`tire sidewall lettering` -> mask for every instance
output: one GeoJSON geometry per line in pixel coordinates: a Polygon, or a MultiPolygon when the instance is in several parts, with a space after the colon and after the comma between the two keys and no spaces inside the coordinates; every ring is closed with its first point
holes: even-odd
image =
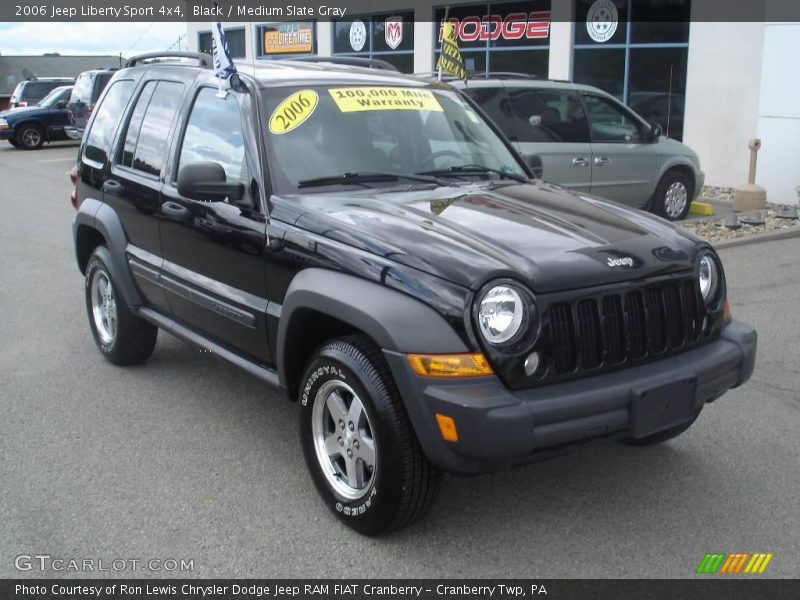
{"type": "Polygon", "coordinates": [[[314,370],[307,378],[306,383],[303,389],[300,400],[303,407],[307,406],[312,389],[314,388],[316,383],[321,377],[328,376],[337,377],[343,381],[347,381],[347,378],[342,369],[338,367],[330,365],[323,365],[314,370]]]}
{"type": "Polygon", "coordinates": [[[345,516],[350,517],[357,517],[364,514],[373,506],[377,493],[377,489],[373,484],[373,486],[365,500],[352,503],[344,503],[341,501],[337,501],[334,505],[334,509],[345,516]]]}

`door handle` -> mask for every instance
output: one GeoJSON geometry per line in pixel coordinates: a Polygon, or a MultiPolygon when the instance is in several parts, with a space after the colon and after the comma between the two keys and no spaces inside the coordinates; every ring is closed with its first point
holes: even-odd
{"type": "Polygon", "coordinates": [[[121,183],[115,180],[106,180],[103,184],[102,188],[104,192],[112,193],[117,195],[123,191],[123,187],[121,183]]]}
{"type": "Polygon", "coordinates": [[[612,164],[612,160],[606,157],[595,157],[594,160],[594,165],[597,166],[611,166],[612,164]]]}
{"type": "Polygon", "coordinates": [[[572,162],[573,166],[582,167],[590,166],[589,165],[589,161],[585,158],[584,158],[577,157],[572,159],[572,162]]]}
{"type": "Polygon", "coordinates": [[[168,201],[162,204],[162,213],[168,218],[180,221],[188,221],[192,215],[190,210],[176,202],[168,201]]]}

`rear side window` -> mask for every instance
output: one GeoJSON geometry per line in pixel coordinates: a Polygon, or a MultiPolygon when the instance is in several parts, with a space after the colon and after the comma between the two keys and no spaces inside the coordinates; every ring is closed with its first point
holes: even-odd
{"type": "Polygon", "coordinates": [[[112,76],[110,73],[101,73],[96,76],[95,80],[94,91],[92,97],[92,102],[96,102],[105,88],[112,76]]]}
{"type": "Polygon", "coordinates": [[[43,99],[52,90],[65,84],[62,82],[49,82],[31,81],[26,83],[22,92],[22,98],[17,97],[30,103],[38,102],[43,99]]]}
{"type": "Polygon", "coordinates": [[[121,118],[135,85],[129,80],[122,80],[114,83],[98,109],[87,138],[84,155],[87,159],[104,164],[107,160],[109,150],[121,118]]]}
{"type": "Polygon", "coordinates": [[[169,129],[177,111],[184,88],[183,84],[164,81],[152,81],[147,83],[140,96],[128,127],[122,155],[122,164],[142,172],[156,177],[160,176],[166,157],[169,129]]]}
{"type": "Polygon", "coordinates": [[[92,76],[87,74],[79,76],[75,84],[69,101],[73,103],[79,102],[87,105],[92,103],[92,76]]]}
{"type": "Polygon", "coordinates": [[[157,81],[150,81],[144,86],[131,115],[128,125],[124,143],[119,161],[121,165],[132,168],[134,163],[134,156],[144,116],[153,94],[158,83],[157,81]]]}

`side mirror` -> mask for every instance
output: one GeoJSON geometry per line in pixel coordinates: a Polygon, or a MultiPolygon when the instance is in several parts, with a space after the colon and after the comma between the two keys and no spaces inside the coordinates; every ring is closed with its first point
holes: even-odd
{"type": "Polygon", "coordinates": [[[59,109],[63,110],[64,109],[68,106],[67,105],[66,101],[61,100],[56,103],[56,108],[59,109]]]}
{"type": "Polygon", "coordinates": [[[543,168],[542,159],[540,155],[535,155],[527,154],[523,156],[524,160],[528,165],[531,169],[534,175],[538,179],[542,179],[543,175],[543,168]]]}
{"type": "Polygon", "coordinates": [[[179,171],[177,181],[177,189],[179,194],[187,198],[200,201],[211,202],[228,200],[234,202],[240,200],[244,193],[244,186],[240,183],[227,183],[224,168],[219,163],[211,162],[197,162],[182,166],[179,171]]]}
{"type": "Polygon", "coordinates": [[[663,134],[663,130],[661,124],[656,123],[651,125],[650,134],[650,138],[651,142],[657,141],[663,134]]]}

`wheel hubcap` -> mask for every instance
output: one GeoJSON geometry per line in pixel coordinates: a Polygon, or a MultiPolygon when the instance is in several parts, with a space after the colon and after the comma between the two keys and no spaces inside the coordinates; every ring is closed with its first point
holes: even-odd
{"type": "Polygon", "coordinates": [[[667,189],[664,202],[666,212],[669,216],[674,218],[680,216],[687,205],[688,199],[688,193],[684,184],[680,182],[674,182],[667,189]]]}
{"type": "Polygon", "coordinates": [[[361,400],[350,386],[338,379],[323,384],[315,396],[312,412],[312,435],[319,464],[328,482],[334,490],[347,500],[357,500],[367,493],[376,473],[376,447],[370,422],[361,400]]]}
{"type": "Polygon", "coordinates": [[[93,275],[90,292],[92,312],[95,327],[102,342],[107,345],[113,343],[116,334],[117,324],[117,310],[113,288],[106,273],[98,270],[93,275]]]}
{"type": "Polygon", "coordinates": [[[26,146],[34,146],[38,145],[41,139],[40,133],[35,129],[27,129],[23,135],[23,141],[26,146]]]}

